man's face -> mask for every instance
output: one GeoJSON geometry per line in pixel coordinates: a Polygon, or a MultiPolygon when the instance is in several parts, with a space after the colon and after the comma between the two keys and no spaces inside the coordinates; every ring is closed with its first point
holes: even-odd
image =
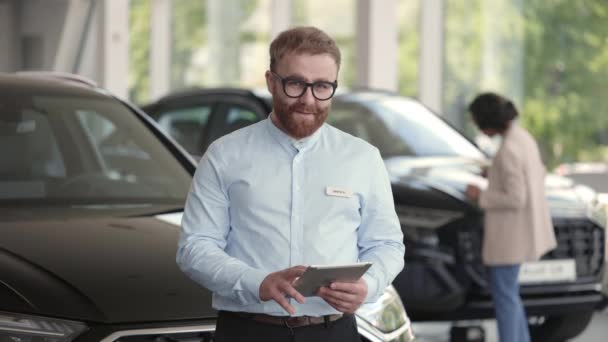
{"type": "MultiPolygon", "coordinates": [[[[309,136],[322,126],[328,115],[332,100],[319,101],[313,96],[311,87],[307,88],[304,94],[298,98],[290,98],[284,92],[281,80],[271,72],[266,72],[267,86],[272,95],[273,109],[279,128],[294,138],[299,139],[309,136]]],[[[275,73],[284,79],[288,78],[301,80],[308,83],[320,81],[333,82],[337,79],[337,66],[333,58],[328,54],[313,55],[292,53],[285,56],[277,63],[275,73]]]]}

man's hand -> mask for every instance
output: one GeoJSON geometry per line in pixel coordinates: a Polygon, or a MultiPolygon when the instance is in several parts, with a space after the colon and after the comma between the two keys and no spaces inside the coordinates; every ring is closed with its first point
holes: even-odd
{"type": "Polygon", "coordinates": [[[328,287],[321,287],[318,292],[318,295],[339,312],[352,314],[362,305],[367,295],[368,289],[367,284],[363,278],[361,278],[356,282],[334,282],[328,287]]]}
{"type": "Polygon", "coordinates": [[[290,314],[295,314],[295,309],[288,302],[287,297],[291,297],[301,304],[305,303],[305,298],[292,286],[295,279],[303,274],[307,267],[305,266],[295,266],[290,268],[269,274],[262,282],[259,289],[260,299],[264,301],[274,300],[290,314]]]}

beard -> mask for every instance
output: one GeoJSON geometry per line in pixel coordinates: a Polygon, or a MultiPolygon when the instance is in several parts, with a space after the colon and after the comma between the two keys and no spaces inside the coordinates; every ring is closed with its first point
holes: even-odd
{"type": "Polygon", "coordinates": [[[299,139],[307,137],[311,135],[321,127],[327,118],[330,107],[322,108],[315,106],[309,106],[297,102],[290,105],[280,101],[279,99],[273,98],[273,110],[277,118],[285,131],[294,138],[299,139]],[[307,115],[301,114],[297,114],[294,112],[300,112],[313,113],[307,115]]]}

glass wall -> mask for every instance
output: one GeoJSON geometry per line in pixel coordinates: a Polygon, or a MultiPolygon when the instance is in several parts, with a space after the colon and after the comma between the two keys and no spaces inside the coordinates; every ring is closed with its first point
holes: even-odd
{"type": "Polygon", "coordinates": [[[467,105],[479,91],[496,91],[513,99],[521,114],[521,123],[528,128],[540,143],[545,162],[551,167],[563,162],[608,159],[608,100],[604,94],[608,86],[608,16],[608,2],[601,0],[568,1],[564,0],[538,1],[508,0],[450,0],[446,2],[445,30],[444,111],[460,116],[461,127],[471,135],[475,134],[467,114],[467,105]]]}
{"type": "Polygon", "coordinates": [[[418,92],[418,71],[420,51],[419,49],[420,43],[420,36],[419,32],[420,20],[420,0],[402,0],[398,2],[397,20],[398,30],[398,65],[397,69],[398,75],[398,92],[403,95],[412,97],[416,97],[418,92]]]}
{"type": "Polygon", "coordinates": [[[323,30],[336,40],[342,55],[341,67],[338,82],[341,87],[350,87],[354,84],[356,64],[356,42],[355,38],[356,4],[356,0],[333,0],[329,6],[327,0],[293,0],[293,16],[292,20],[294,25],[313,26],[317,27],[323,30]]]}
{"type": "MultiPolygon", "coordinates": [[[[444,6],[444,32],[443,83],[437,85],[443,96],[443,112],[459,128],[472,137],[478,134],[470,123],[466,107],[475,95],[482,91],[496,91],[512,98],[522,114],[520,122],[539,140],[545,160],[551,168],[561,162],[608,159],[608,100],[604,94],[608,85],[608,0],[553,0],[535,1],[513,0],[446,0],[444,6]]],[[[268,66],[268,47],[271,38],[272,0],[172,0],[171,78],[170,91],[193,86],[231,86],[264,87],[264,72],[268,66]]],[[[356,0],[336,0],[329,4],[323,0],[292,0],[292,24],[297,25],[314,25],[326,31],[337,40],[343,54],[343,62],[339,82],[345,88],[353,86],[356,75],[356,0]]],[[[417,97],[420,47],[424,42],[420,35],[420,0],[399,0],[396,13],[398,24],[398,93],[417,97]]],[[[138,103],[149,101],[149,48],[151,0],[131,0],[130,30],[131,49],[129,82],[131,99],[138,103]]]]}
{"type": "Polygon", "coordinates": [[[171,89],[175,90],[196,85],[213,86],[235,86],[256,87],[264,85],[264,72],[268,64],[267,50],[270,40],[271,0],[173,0],[172,27],[173,40],[171,75],[171,89]]]}
{"type": "Polygon", "coordinates": [[[130,0],[129,17],[129,73],[128,77],[129,91],[129,97],[133,102],[140,103],[149,100],[150,92],[149,76],[150,62],[150,38],[151,30],[150,26],[151,8],[151,1],[147,0],[130,0]]]}

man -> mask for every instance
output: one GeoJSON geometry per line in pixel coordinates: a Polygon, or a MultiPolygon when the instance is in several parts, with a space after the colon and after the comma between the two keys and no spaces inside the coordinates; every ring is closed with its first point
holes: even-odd
{"type": "Polygon", "coordinates": [[[395,212],[389,179],[378,150],[367,143],[325,124],[336,87],[341,55],[333,39],[314,27],[299,27],[282,32],[270,45],[270,69],[265,75],[268,89],[272,95],[273,110],[269,118],[219,139],[208,148],[195,174],[184,212],[177,261],[183,271],[200,284],[213,291],[213,305],[219,312],[216,335],[218,341],[281,341],[288,340],[359,341],[353,313],[365,302],[375,301],[403,267],[404,248],[402,232],[395,212]],[[310,264],[340,264],[367,261],[374,264],[358,282],[336,282],[319,290],[317,296],[305,298],[294,289],[294,281],[310,264]]]}

